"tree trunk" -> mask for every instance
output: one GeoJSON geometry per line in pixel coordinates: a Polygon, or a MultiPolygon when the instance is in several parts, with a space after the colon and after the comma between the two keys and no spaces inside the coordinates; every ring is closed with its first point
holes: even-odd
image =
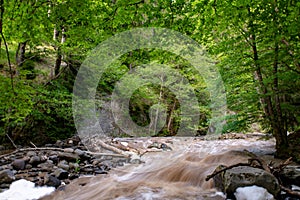
{"type": "Polygon", "coordinates": [[[56,58],[54,72],[55,70],[55,76],[57,76],[59,74],[60,70],[60,69],[62,58],[61,48],[59,46],[57,49],[57,56],[56,58]]]}
{"type": "Polygon", "coordinates": [[[274,107],[275,113],[273,125],[274,124],[273,130],[274,128],[274,135],[276,139],[276,145],[277,155],[280,157],[288,156],[284,154],[286,154],[287,147],[288,149],[287,131],[285,128],[284,123],[283,114],[282,114],[279,88],[278,77],[278,64],[279,46],[277,36],[278,36],[277,11],[277,1],[275,0],[274,14],[274,18],[273,19],[275,29],[276,27],[274,34],[274,40],[275,42],[274,47],[274,51],[273,72],[274,78],[273,82],[274,98],[274,102],[275,106],[274,107]]]}
{"type": "MultiPolygon", "coordinates": [[[[279,47],[277,42],[275,42],[274,56],[273,69],[273,74],[275,77],[273,81],[273,87],[269,88],[265,85],[261,69],[261,65],[259,63],[259,59],[256,40],[254,26],[253,21],[250,20],[249,24],[250,32],[250,37],[253,56],[253,60],[255,68],[255,77],[258,83],[258,89],[260,96],[260,100],[266,117],[269,122],[273,132],[273,136],[275,137],[276,141],[276,149],[278,157],[285,157],[286,150],[288,146],[287,135],[284,126],[282,113],[280,104],[278,84],[278,51],[279,47]],[[273,102],[270,93],[274,96],[273,102]]],[[[253,17],[250,8],[248,8],[249,15],[253,17]]]]}
{"type": "Polygon", "coordinates": [[[18,47],[16,51],[16,62],[17,66],[21,66],[24,63],[25,59],[25,54],[27,41],[23,42],[20,42],[18,45],[18,47]]]}

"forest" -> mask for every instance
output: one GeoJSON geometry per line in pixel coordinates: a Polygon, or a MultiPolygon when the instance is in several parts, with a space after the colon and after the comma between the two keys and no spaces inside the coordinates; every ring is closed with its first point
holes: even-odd
{"type": "MultiPolygon", "coordinates": [[[[83,62],[98,45],[116,35],[135,28],[144,28],[155,27],[169,29],[180,33],[194,40],[205,49],[205,56],[211,60],[221,75],[226,93],[227,105],[226,115],[219,119],[227,123],[221,129],[222,134],[233,132],[244,133],[254,131],[254,125],[260,131],[273,136],[276,140],[276,150],[279,157],[293,156],[300,162],[299,150],[300,137],[288,137],[300,132],[300,2],[295,0],[168,0],[130,0],[126,1],[110,0],[0,0],[0,136],[0,145],[27,145],[31,143],[42,145],[70,137],[76,133],[72,108],[73,86],[78,72],[83,62]]],[[[201,114],[196,127],[189,127],[196,131],[198,136],[208,134],[212,115],[210,94],[207,90],[207,84],[201,74],[185,59],[173,53],[158,49],[145,48],[131,51],[121,56],[109,66],[109,70],[104,71],[96,91],[98,107],[101,108],[101,103],[111,96],[118,81],[125,79],[127,88],[120,89],[121,95],[126,96],[127,89],[132,87],[132,83],[138,81],[130,74],[133,70],[137,74],[159,79],[157,84],[147,84],[135,89],[130,97],[129,112],[131,119],[140,126],[146,126],[152,121],[153,105],[163,105],[166,112],[165,123],[155,136],[176,136],[181,121],[188,120],[181,116],[181,107],[179,99],[168,86],[172,84],[184,92],[192,89],[199,104],[192,108],[201,114]],[[166,65],[177,72],[188,84],[179,83],[170,79],[162,68],[166,65]],[[143,68],[141,65],[155,63],[152,68],[143,68]]],[[[129,135],[119,132],[118,137],[129,135]]]]}

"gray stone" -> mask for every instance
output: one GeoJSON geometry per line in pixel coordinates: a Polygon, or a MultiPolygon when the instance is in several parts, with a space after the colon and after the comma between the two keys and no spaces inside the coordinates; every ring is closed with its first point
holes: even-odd
{"type": "Polygon", "coordinates": [[[74,149],[70,148],[66,148],[65,147],[64,152],[71,153],[75,152],[74,151],[74,149]]]}
{"type": "Polygon", "coordinates": [[[79,164],[77,163],[69,163],[69,167],[72,169],[78,169],[79,168],[79,164]]]}
{"type": "Polygon", "coordinates": [[[82,156],[85,154],[84,151],[80,150],[81,149],[76,149],[74,152],[81,157],[82,156]]]}
{"type": "Polygon", "coordinates": [[[13,171],[7,169],[5,170],[0,171],[0,184],[6,183],[10,183],[14,181],[15,179],[15,177],[13,171]]]}
{"type": "Polygon", "coordinates": [[[53,161],[53,163],[57,163],[58,161],[58,156],[56,155],[51,155],[50,157],[49,155],[49,160],[53,161]]]}
{"type": "Polygon", "coordinates": [[[69,174],[68,172],[63,169],[59,168],[55,170],[53,174],[55,175],[55,177],[61,180],[63,179],[67,179],[69,174]]]}
{"type": "Polygon", "coordinates": [[[58,155],[59,158],[66,160],[70,162],[73,162],[79,159],[80,158],[78,154],[65,152],[60,152],[58,155]]]}
{"type": "Polygon", "coordinates": [[[53,164],[46,162],[44,163],[38,164],[37,167],[41,169],[43,171],[48,171],[53,168],[54,164],[52,163],[53,164]]]}
{"type": "Polygon", "coordinates": [[[30,164],[26,164],[25,169],[31,169],[32,167],[32,165],[30,164]]]}
{"type": "Polygon", "coordinates": [[[284,184],[285,185],[295,185],[300,186],[300,166],[286,166],[283,170],[279,175],[281,180],[284,184]]]}
{"type": "Polygon", "coordinates": [[[13,166],[13,169],[17,170],[21,170],[25,169],[25,161],[22,159],[17,159],[13,161],[11,165],[13,166]]]}
{"type": "Polygon", "coordinates": [[[227,198],[233,198],[234,192],[235,192],[237,188],[255,185],[267,189],[269,193],[270,193],[275,197],[277,197],[280,192],[280,187],[278,181],[276,177],[264,170],[247,166],[238,166],[240,167],[235,167],[224,172],[214,177],[215,185],[216,187],[221,189],[223,192],[227,194],[227,198]]]}
{"type": "Polygon", "coordinates": [[[32,151],[28,151],[26,155],[29,157],[36,156],[37,155],[36,152],[32,151]]]}
{"type": "Polygon", "coordinates": [[[140,160],[140,156],[136,154],[132,154],[130,158],[130,163],[133,164],[139,164],[143,162],[140,160]]]}
{"type": "Polygon", "coordinates": [[[29,164],[36,165],[40,163],[41,161],[40,157],[38,156],[32,156],[29,161],[29,164]]]}
{"type": "Polygon", "coordinates": [[[64,159],[63,161],[59,162],[57,166],[60,168],[64,169],[65,170],[69,170],[70,167],[69,166],[68,161],[67,163],[64,159]]]}
{"type": "Polygon", "coordinates": [[[44,176],[44,184],[48,186],[51,186],[56,188],[61,185],[61,181],[57,178],[54,176],[47,174],[44,176]]]}

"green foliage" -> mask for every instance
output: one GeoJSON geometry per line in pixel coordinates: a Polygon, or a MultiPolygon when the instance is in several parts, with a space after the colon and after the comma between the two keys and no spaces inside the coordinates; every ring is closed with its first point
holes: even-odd
{"type": "Polygon", "coordinates": [[[2,75],[0,75],[0,89],[1,93],[0,100],[1,102],[0,106],[1,130],[0,135],[9,134],[18,143],[23,144],[31,141],[37,144],[42,144],[46,142],[54,141],[57,139],[63,139],[71,136],[75,131],[72,114],[71,105],[71,95],[68,90],[57,82],[50,86],[46,87],[36,84],[29,80],[23,79],[15,79],[14,91],[11,90],[9,78],[2,75]]]}

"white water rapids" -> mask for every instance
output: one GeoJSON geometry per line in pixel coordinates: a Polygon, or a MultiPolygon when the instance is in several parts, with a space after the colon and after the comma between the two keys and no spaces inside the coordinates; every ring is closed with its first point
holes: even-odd
{"type": "Polygon", "coordinates": [[[258,155],[265,156],[274,152],[274,140],[257,140],[257,138],[221,140],[204,140],[192,138],[152,138],[144,139],[134,138],[135,143],[147,145],[150,142],[145,140],[160,140],[172,148],[172,151],[154,152],[145,153],[141,158],[144,163],[133,165],[131,164],[111,170],[108,175],[101,175],[94,177],[86,177],[75,180],[67,186],[64,191],[56,191],[51,195],[42,199],[63,200],[129,200],[135,199],[142,200],[194,200],[225,199],[214,187],[212,180],[205,181],[206,176],[212,173],[219,164],[230,165],[242,162],[247,162],[247,157],[243,150],[245,149],[258,155]]]}

